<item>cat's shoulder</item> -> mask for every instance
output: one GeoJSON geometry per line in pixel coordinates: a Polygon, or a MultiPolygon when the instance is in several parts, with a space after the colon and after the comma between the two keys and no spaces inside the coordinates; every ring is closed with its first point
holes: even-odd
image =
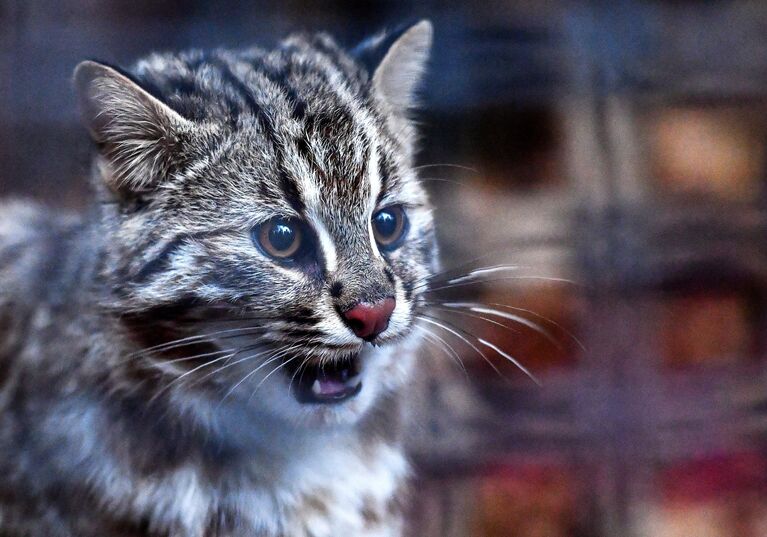
{"type": "Polygon", "coordinates": [[[19,200],[0,201],[0,296],[7,296],[14,291],[13,286],[20,278],[24,267],[29,265],[35,256],[35,249],[40,246],[41,234],[46,218],[46,211],[41,205],[31,202],[19,200]]]}
{"type": "Polygon", "coordinates": [[[76,221],[76,217],[56,211],[38,203],[20,200],[0,201],[0,309],[10,301],[31,300],[39,296],[41,288],[46,285],[46,270],[56,265],[55,251],[60,245],[61,233],[76,221]]]}

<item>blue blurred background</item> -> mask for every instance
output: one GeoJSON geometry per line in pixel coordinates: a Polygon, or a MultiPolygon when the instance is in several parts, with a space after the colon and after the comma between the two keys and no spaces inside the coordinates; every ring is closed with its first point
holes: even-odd
{"type": "Polygon", "coordinates": [[[426,17],[435,24],[436,40],[419,119],[424,138],[419,165],[436,204],[444,266],[457,276],[468,269],[511,262],[520,266],[511,275],[491,273],[483,281],[442,290],[445,301],[480,301],[521,318],[515,320],[480,311],[470,318],[446,309],[434,314],[514,355],[543,380],[540,389],[498,354],[486,356],[501,374],[451,333],[440,333],[465,363],[466,375],[438,342],[423,350],[425,373],[410,404],[415,416],[407,440],[418,474],[410,522],[412,536],[543,537],[764,537],[767,533],[767,373],[765,357],[767,266],[767,210],[764,184],[767,135],[767,4],[759,1],[500,1],[299,1],[76,0],[0,0],[0,196],[29,196],[73,210],[87,204],[88,139],[78,122],[70,76],[78,60],[91,57],[125,65],[153,50],[269,45],[293,30],[327,30],[349,46],[381,28],[426,17]]]}

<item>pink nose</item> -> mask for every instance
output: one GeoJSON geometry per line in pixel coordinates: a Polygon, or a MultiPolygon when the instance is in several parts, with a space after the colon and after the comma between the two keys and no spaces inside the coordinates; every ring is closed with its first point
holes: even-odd
{"type": "Polygon", "coordinates": [[[358,337],[367,340],[371,340],[387,329],[391,315],[396,305],[395,299],[390,297],[374,304],[361,303],[342,313],[347,324],[358,337]]]}

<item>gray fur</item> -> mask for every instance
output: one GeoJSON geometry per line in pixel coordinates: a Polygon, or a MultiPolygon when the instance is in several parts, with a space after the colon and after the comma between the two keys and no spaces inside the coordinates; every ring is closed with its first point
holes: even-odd
{"type": "Polygon", "coordinates": [[[0,207],[0,473],[0,535],[62,537],[161,536],[399,535],[401,496],[408,469],[400,450],[398,396],[410,375],[413,360],[412,325],[436,252],[429,202],[412,166],[416,139],[406,115],[431,42],[431,25],[422,21],[396,40],[373,72],[323,34],[290,37],[273,50],[250,49],[151,55],[125,72],[96,62],[83,62],[74,75],[84,122],[100,150],[94,160],[94,203],[87,215],[56,215],[39,206],[17,202],[0,207]],[[334,406],[301,405],[289,395],[290,377],[276,369],[290,359],[333,360],[354,351],[364,363],[362,393],[334,406]],[[298,218],[317,234],[316,264],[283,267],[253,246],[251,228],[276,216],[298,218]],[[338,312],[359,301],[372,301],[396,295],[398,304],[389,327],[372,346],[361,341],[343,324],[338,312]],[[370,220],[373,211],[393,204],[404,206],[411,225],[403,245],[392,252],[379,251],[371,237],[370,220]]]}

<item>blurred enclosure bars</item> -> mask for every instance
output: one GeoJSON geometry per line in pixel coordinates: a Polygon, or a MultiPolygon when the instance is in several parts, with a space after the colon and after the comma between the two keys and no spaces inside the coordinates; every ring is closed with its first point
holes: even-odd
{"type": "Polygon", "coordinates": [[[413,537],[767,536],[767,372],[765,360],[765,287],[767,283],[765,179],[767,128],[767,4],[760,2],[498,2],[259,2],[39,0],[2,1],[0,11],[0,195],[28,194],[69,207],[82,207],[87,153],[86,134],[78,127],[68,77],[78,58],[95,56],[124,63],[151,50],[270,43],[293,29],[328,29],[350,44],[385,24],[426,16],[434,20],[437,35],[421,118],[425,141],[420,163],[436,202],[444,265],[456,278],[469,268],[514,262],[518,270],[483,274],[484,283],[462,280],[454,287],[433,291],[432,300],[494,304],[491,308],[529,320],[518,323],[484,310],[433,309],[434,317],[474,334],[514,355],[543,381],[540,388],[498,354],[481,345],[490,365],[455,334],[424,324],[453,347],[467,368],[466,376],[434,336],[423,357],[433,367],[413,405],[420,417],[411,429],[410,444],[419,475],[412,510],[413,537]]]}

